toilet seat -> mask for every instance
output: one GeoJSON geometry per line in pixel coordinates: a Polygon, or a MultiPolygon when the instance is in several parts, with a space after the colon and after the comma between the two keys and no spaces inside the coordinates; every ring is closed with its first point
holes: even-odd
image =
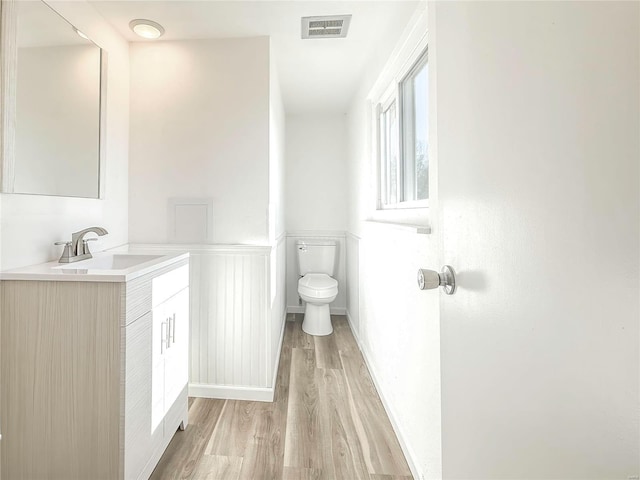
{"type": "Polygon", "coordinates": [[[324,298],[335,297],[338,292],[338,281],[326,274],[320,274],[310,273],[299,279],[298,286],[298,292],[309,297],[320,299],[324,298]]]}

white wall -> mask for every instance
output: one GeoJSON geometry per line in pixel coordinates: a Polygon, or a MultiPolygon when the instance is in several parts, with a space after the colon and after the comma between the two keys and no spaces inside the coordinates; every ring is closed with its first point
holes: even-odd
{"type": "MultiPolygon", "coordinates": [[[[94,225],[105,227],[110,234],[101,238],[93,250],[98,250],[127,243],[128,234],[128,149],[129,127],[129,60],[128,45],[90,4],[84,1],[72,2],[50,1],[49,4],[78,28],[83,31],[108,53],[107,88],[106,165],[105,193],[104,200],[30,195],[2,194],[1,229],[1,263],[3,270],[53,260],[61,255],[61,247],[52,246],[55,241],[69,240],[72,232],[94,225]]],[[[69,132],[69,141],[73,141],[74,132],[69,132]]]]}
{"type": "Polygon", "coordinates": [[[268,37],[137,43],[131,45],[131,97],[130,240],[136,243],[163,243],[168,241],[168,200],[173,197],[213,198],[213,234],[210,241],[193,243],[243,244],[264,244],[268,243],[270,77],[268,37]]]}
{"type": "Polygon", "coordinates": [[[269,95],[269,216],[269,238],[271,243],[276,242],[279,237],[284,234],[286,226],[285,180],[286,176],[285,141],[286,120],[279,80],[275,63],[273,48],[271,46],[269,60],[270,64],[269,95]]]}
{"type": "MultiPolygon", "coordinates": [[[[371,152],[371,112],[367,97],[391,52],[386,50],[372,60],[347,115],[349,216],[348,229],[348,315],[352,326],[413,472],[416,478],[440,478],[441,472],[439,304],[437,294],[430,295],[417,289],[415,277],[418,267],[438,268],[438,244],[434,235],[417,234],[417,229],[367,221],[374,213],[376,201],[376,165],[371,152]]],[[[426,30],[426,5],[421,4],[411,26],[422,32],[426,30]]],[[[401,39],[389,39],[390,50],[410,36],[410,27],[401,39]]]]}
{"type": "Polygon", "coordinates": [[[323,230],[334,231],[345,230],[347,222],[346,203],[347,194],[346,171],[346,143],[344,114],[309,114],[305,115],[288,115],[286,121],[287,128],[286,145],[286,162],[287,232],[304,230],[317,231],[323,230]]]}

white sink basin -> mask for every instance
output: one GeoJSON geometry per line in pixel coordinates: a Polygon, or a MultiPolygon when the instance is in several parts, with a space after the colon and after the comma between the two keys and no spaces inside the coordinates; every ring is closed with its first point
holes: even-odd
{"type": "Polygon", "coordinates": [[[54,269],[77,270],[81,269],[94,270],[124,270],[148,262],[155,260],[163,256],[161,255],[120,254],[105,254],[100,256],[82,261],[67,264],[63,264],[53,267],[54,269]]]}

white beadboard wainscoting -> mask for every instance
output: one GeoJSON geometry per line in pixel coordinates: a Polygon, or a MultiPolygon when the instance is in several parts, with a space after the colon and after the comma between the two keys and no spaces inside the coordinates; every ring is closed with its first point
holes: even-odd
{"type": "Polygon", "coordinates": [[[285,238],[283,234],[273,246],[233,245],[191,245],[137,244],[129,245],[130,251],[188,251],[191,255],[191,288],[190,369],[189,396],[264,401],[272,401],[286,315],[285,308],[285,238]]]}
{"type": "Polygon", "coordinates": [[[338,282],[338,294],[335,300],[330,305],[331,314],[342,315],[346,315],[347,305],[346,266],[346,244],[344,231],[306,230],[286,232],[286,296],[287,312],[292,313],[304,313],[305,309],[305,304],[300,302],[298,291],[299,272],[296,245],[296,241],[302,239],[327,239],[336,241],[338,245],[336,275],[333,276],[338,282]]]}

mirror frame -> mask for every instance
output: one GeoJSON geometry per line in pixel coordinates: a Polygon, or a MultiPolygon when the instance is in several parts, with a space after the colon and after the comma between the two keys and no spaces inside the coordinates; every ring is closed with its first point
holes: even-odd
{"type": "MultiPolygon", "coordinates": [[[[17,32],[18,0],[0,0],[0,193],[63,197],[67,198],[90,199],[105,199],[106,160],[107,82],[107,53],[105,49],[96,44],[93,40],[89,40],[100,49],[99,126],[98,143],[98,197],[82,197],[66,195],[57,195],[14,192],[15,167],[16,100],[17,66],[17,32]]],[[[73,26],[65,17],[43,0],[39,0],[68,23],[73,26]]]]}
{"type": "Polygon", "coordinates": [[[13,187],[15,151],[16,88],[17,58],[17,4],[15,0],[1,0],[0,5],[0,156],[0,192],[13,192],[13,187]]]}

